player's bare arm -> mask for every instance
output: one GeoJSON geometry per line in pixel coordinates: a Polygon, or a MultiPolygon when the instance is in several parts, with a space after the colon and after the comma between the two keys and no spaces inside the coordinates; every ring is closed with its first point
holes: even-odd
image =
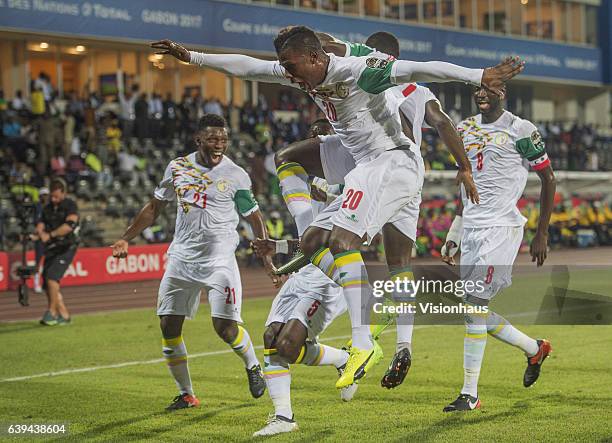
{"type": "Polygon", "coordinates": [[[346,53],[346,46],[344,42],[339,41],[335,39],[332,35],[320,32],[317,32],[316,34],[320,41],[325,52],[332,53],[337,56],[343,57],[346,53]]]}
{"type": "Polygon", "coordinates": [[[131,240],[142,233],[147,227],[151,226],[168,203],[153,197],[141,210],[132,223],[126,230],[120,239],[111,245],[113,257],[119,258],[123,258],[127,257],[129,244],[131,240]]]}
{"type": "Polygon", "coordinates": [[[537,262],[537,267],[542,266],[547,257],[548,229],[554,203],[554,197],[556,190],[556,179],[552,168],[549,164],[547,167],[536,171],[541,182],[540,205],[540,212],[537,230],[530,246],[530,253],[532,257],[532,262],[537,262]]]}
{"type": "MultiPolygon", "coordinates": [[[[259,239],[268,239],[268,235],[263,217],[260,210],[257,210],[245,217],[247,221],[250,225],[256,238],[259,239]]],[[[275,268],[272,262],[271,256],[267,255],[259,255],[262,260],[266,272],[271,279],[274,285],[278,288],[281,283],[281,281],[277,275],[275,275],[275,268]]]]}
{"type": "Polygon", "coordinates": [[[253,248],[256,254],[260,257],[269,256],[273,256],[277,254],[293,254],[299,250],[299,246],[300,244],[298,239],[277,240],[256,238],[252,243],[253,248]]]}
{"type": "Polygon", "coordinates": [[[457,162],[459,169],[456,179],[458,185],[463,185],[465,189],[467,197],[475,204],[479,203],[479,196],[473,179],[471,164],[466,155],[463,142],[461,138],[458,134],[452,121],[448,115],[442,110],[438,101],[434,100],[430,100],[426,105],[425,121],[431,126],[435,128],[444,143],[457,162]]]}
{"type": "Polygon", "coordinates": [[[460,197],[455,214],[455,218],[447,236],[446,242],[443,246],[441,251],[442,257],[441,256],[442,261],[452,266],[457,265],[454,257],[458,250],[459,245],[462,232],[461,220],[463,211],[463,202],[460,197]]]}

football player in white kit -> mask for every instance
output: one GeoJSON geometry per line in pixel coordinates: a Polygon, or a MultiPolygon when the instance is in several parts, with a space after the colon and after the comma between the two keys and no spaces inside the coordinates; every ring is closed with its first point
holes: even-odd
{"type": "MultiPolygon", "coordinates": [[[[463,182],[467,184],[470,198],[477,202],[478,198],[471,176],[471,166],[465,154],[462,142],[451,119],[442,111],[439,100],[425,87],[413,83],[399,86],[395,89],[400,102],[399,111],[403,115],[404,133],[420,147],[422,138],[421,128],[435,128],[462,168],[460,174],[466,175],[463,182]]],[[[336,134],[294,143],[278,151],[275,158],[280,176],[289,165],[296,170],[303,168],[306,174],[321,175],[331,184],[344,184],[344,177],[355,168],[355,161],[336,134]]],[[[329,214],[339,210],[343,199],[331,203],[315,220],[307,199],[291,197],[307,194],[308,184],[303,172],[300,184],[298,174],[281,181],[281,189],[290,210],[299,224],[310,224],[301,240],[301,249],[316,262],[318,254],[327,247],[329,232],[333,227],[329,214]]],[[[411,255],[419,215],[420,195],[405,209],[400,231],[392,224],[387,224],[382,228],[386,259],[391,278],[413,278],[410,266],[411,255]],[[400,238],[404,233],[409,237],[408,245],[400,238]]],[[[381,381],[381,386],[390,389],[397,387],[403,382],[411,364],[411,348],[414,314],[409,312],[397,315],[397,335],[396,353],[381,381]]],[[[318,34],[326,51],[341,56],[367,56],[376,50],[395,57],[399,56],[399,42],[394,35],[384,32],[378,32],[371,35],[365,44],[341,42],[326,34],[318,34]]],[[[292,272],[298,264],[289,263],[286,268],[292,272]]]]}
{"type": "MultiPolygon", "coordinates": [[[[220,338],[227,343],[244,362],[251,394],[256,398],[261,397],[265,390],[265,382],[249,334],[241,324],[242,289],[240,275],[235,256],[235,250],[239,241],[236,229],[241,214],[249,222],[256,236],[267,237],[264,221],[251,191],[251,181],[246,171],[225,156],[229,141],[227,124],[224,118],[213,114],[205,114],[200,120],[195,139],[198,150],[186,156],[177,158],[170,162],[152,198],[136,217],[120,239],[112,247],[114,257],[123,258],[128,255],[128,243],[154,222],[168,202],[177,201],[177,216],[174,238],[168,250],[168,261],[159,289],[157,312],[163,337],[162,352],[180,393],[166,410],[173,410],[198,406],[200,402],[193,391],[187,360],[188,356],[182,334],[184,318],[193,318],[197,312],[201,291],[207,291],[213,326],[220,338]]],[[[270,257],[265,257],[264,264],[269,272],[273,269],[270,257]]]]}
{"type": "MultiPolygon", "coordinates": [[[[398,239],[407,245],[410,239],[402,230],[403,210],[420,194],[424,170],[416,145],[403,133],[396,100],[389,99],[388,90],[396,85],[417,81],[460,81],[485,86],[495,91],[507,80],[521,72],[525,65],[516,58],[509,58],[494,68],[470,69],[442,62],[416,62],[400,60],[382,53],[373,53],[366,57],[339,57],[325,52],[315,33],[307,27],[295,26],[274,39],[279,61],[265,61],[239,55],[192,53],[169,39],[156,42],[150,45],[164,54],[170,54],[184,61],[219,70],[226,73],[256,80],[293,85],[306,91],[327,116],[335,131],[342,139],[343,146],[351,152],[357,166],[345,179],[344,198],[340,209],[333,217],[334,226],[330,240],[330,247],[321,255],[318,268],[327,269],[333,260],[336,270],[330,277],[343,288],[352,324],[352,346],[346,369],[335,385],[339,388],[350,386],[382,358],[382,349],[371,338],[368,322],[361,319],[370,300],[371,291],[359,247],[363,239],[369,240],[389,221],[398,229],[398,239]]],[[[287,176],[299,173],[288,169],[287,176]]]]}
{"type": "MultiPolygon", "coordinates": [[[[443,260],[452,266],[459,244],[461,248],[460,272],[461,279],[484,282],[484,291],[468,295],[464,302],[477,306],[486,306],[497,293],[511,284],[512,266],[520,248],[526,220],[516,206],[525,188],[529,166],[533,169],[541,180],[540,213],[536,234],[530,246],[531,259],[541,266],[546,259],[549,220],[552,211],[555,191],[555,178],[540,134],[532,123],[504,110],[501,98],[479,87],[474,93],[474,100],[481,113],[460,122],[458,129],[474,171],[474,179],[480,195],[480,204],[474,205],[466,198],[462,188],[462,201],[442,249],[443,260]]],[[[524,387],[531,387],[539,377],[541,366],[552,350],[549,340],[530,338],[510,324],[506,319],[489,310],[487,314],[465,314],[466,334],[464,340],[464,385],[457,399],[444,408],[445,412],[472,410],[481,407],[477,386],[488,334],[523,351],[527,357],[527,366],[523,378],[524,387]]]]}

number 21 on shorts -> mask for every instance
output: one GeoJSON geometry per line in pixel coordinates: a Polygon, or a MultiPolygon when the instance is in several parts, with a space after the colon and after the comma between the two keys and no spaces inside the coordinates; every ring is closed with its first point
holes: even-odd
{"type": "Polygon", "coordinates": [[[236,299],[235,288],[225,287],[226,300],[226,304],[236,304],[236,299]]]}

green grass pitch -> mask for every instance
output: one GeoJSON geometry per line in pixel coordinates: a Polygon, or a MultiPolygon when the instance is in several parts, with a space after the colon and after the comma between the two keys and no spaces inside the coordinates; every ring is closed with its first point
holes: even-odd
{"type": "MultiPolygon", "coordinates": [[[[292,367],[292,401],[300,432],[273,437],[271,441],[509,441],[605,441],[612,438],[612,326],[528,326],[523,329],[533,336],[550,338],[555,352],[544,365],[540,380],[531,390],[521,387],[525,360],[520,352],[489,337],[480,383],[482,411],[445,416],[441,408],[456,397],[462,384],[463,326],[451,326],[421,326],[414,330],[414,364],[404,384],[393,391],[383,390],[378,383],[394,350],[394,332],[384,334],[381,339],[386,358],[362,383],[352,403],[342,403],[334,386],[336,374],[332,367],[292,367]]],[[[267,394],[255,401],[249,395],[242,363],[212,332],[207,305],[203,305],[196,319],[186,323],[184,334],[190,355],[222,351],[213,355],[201,355],[189,360],[195,391],[202,401],[202,407],[168,414],[162,411],[175,394],[175,387],[164,363],[146,363],[161,357],[160,336],[154,310],[138,310],[78,316],[70,327],[42,328],[32,322],[0,325],[0,423],[69,422],[70,441],[246,441],[263,426],[272,406],[267,394]],[[70,369],[101,366],[138,361],[142,363],[112,368],[11,381],[5,379],[70,369]]],[[[256,345],[262,346],[261,337],[271,298],[245,300],[242,314],[256,345]]],[[[350,329],[346,315],[325,331],[331,345],[342,345],[350,329]]],[[[22,436],[14,441],[27,441],[22,436]]],[[[55,437],[46,440],[67,439],[55,437]]]]}

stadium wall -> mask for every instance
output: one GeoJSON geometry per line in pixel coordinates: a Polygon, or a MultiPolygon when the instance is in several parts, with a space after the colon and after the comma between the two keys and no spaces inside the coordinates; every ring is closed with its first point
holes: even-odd
{"type": "MultiPolygon", "coordinates": [[[[233,49],[272,53],[272,38],[282,26],[301,23],[352,41],[362,41],[371,33],[381,29],[381,21],[263,6],[205,0],[174,0],[171,9],[164,0],[150,0],[146,2],[125,2],[118,0],[100,0],[96,2],[73,3],[58,1],[0,1],[0,28],[17,31],[45,32],[60,35],[106,38],[115,40],[148,41],[161,38],[172,38],[195,46],[224,49],[233,49]]],[[[600,48],[538,41],[414,25],[402,24],[384,21],[384,29],[397,35],[401,40],[402,57],[417,60],[441,59],[474,67],[490,65],[507,54],[519,54],[528,62],[525,75],[536,78],[570,81],[598,85],[604,82],[602,52],[600,48]]]]}
{"type": "MultiPolygon", "coordinates": [[[[160,244],[135,246],[130,246],[130,255],[124,260],[113,258],[109,248],[80,248],[62,280],[62,286],[75,286],[103,284],[156,279],[161,279],[166,266],[168,242],[160,244]]],[[[19,281],[15,271],[21,264],[21,254],[0,252],[0,291],[17,289],[19,281]]],[[[28,265],[35,266],[34,251],[29,251],[26,257],[28,265]]],[[[28,283],[30,287],[32,283],[30,279],[28,283]]]]}

